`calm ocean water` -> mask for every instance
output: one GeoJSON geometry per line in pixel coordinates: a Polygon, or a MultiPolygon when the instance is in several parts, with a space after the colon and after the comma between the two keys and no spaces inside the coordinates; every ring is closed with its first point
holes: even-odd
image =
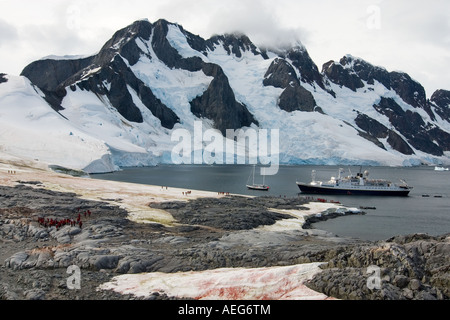
{"type": "MultiPolygon", "coordinates": [[[[367,215],[342,217],[315,224],[315,228],[329,231],[340,236],[352,237],[368,240],[382,240],[396,235],[416,233],[426,233],[432,235],[438,235],[450,233],[450,171],[439,172],[434,171],[434,167],[362,167],[363,171],[368,169],[371,178],[387,179],[396,183],[403,179],[414,188],[408,197],[340,196],[318,196],[322,198],[338,201],[347,206],[356,207],[375,207],[375,210],[365,210],[367,215]]],[[[251,174],[253,167],[248,165],[161,165],[156,167],[134,168],[127,168],[122,171],[113,173],[92,175],[94,179],[102,179],[189,189],[252,195],[290,196],[298,196],[300,191],[296,185],[296,181],[311,182],[311,170],[316,170],[316,180],[328,181],[331,176],[337,176],[339,166],[281,166],[277,175],[273,176],[267,176],[265,181],[270,187],[270,191],[253,191],[246,188],[247,181],[252,179],[251,174]]],[[[262,177],[258,175],[259,169],[257,166],[255,178],[255,182],[262,183],[262,177]]],[[[355,173],[359,171],[359,167],[342,167],[355,173]]]]}

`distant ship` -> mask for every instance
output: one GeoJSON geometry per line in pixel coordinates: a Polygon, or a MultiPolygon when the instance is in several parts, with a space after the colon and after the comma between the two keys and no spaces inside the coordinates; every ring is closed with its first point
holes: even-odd
{"type": "Polygon", "coordinates": [[[310,183],[296,182],[302,193],[319,194],[348,195],[363,195],[386,196],[407,196],[412,188],[402,181],[402,184],[395,184],[387,180],[381,179],[368,179],[369,174],[368,170],[363,173],[359,172],[355,176],[350,173],[350,175],[345,177],[341,176],[344,171],[341,167],[339,170],[338,178],[332,177],[328,182],[316,181],[315,178],[315,170],[312,171],[312,180],[310,183]]]}
{"type": "Polygon", "coordinates": [[[449,171],[449,168],[435,166],[435,169],[433,170],[438,171],[449,171]]]}

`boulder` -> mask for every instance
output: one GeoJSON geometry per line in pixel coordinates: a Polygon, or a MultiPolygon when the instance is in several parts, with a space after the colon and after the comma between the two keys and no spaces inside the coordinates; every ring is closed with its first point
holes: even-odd
{"type": "Polygon", "coordinates": [[[93,256],[90,258],[90,262],[93,267],[98,270],[103,269],[113,269],[117,267],[119,259],[119,256],[115,255],[101,255],[97,256],[93,256]]]}
{"type": "Polygon", "coordinates": [[[5,266],[10,268],[14,270],[22,269],[23,267],[23,263],[28,259],[29,255],[28,253],[24,252],[18,252],[6,260],[5,261],[5,266]]]}

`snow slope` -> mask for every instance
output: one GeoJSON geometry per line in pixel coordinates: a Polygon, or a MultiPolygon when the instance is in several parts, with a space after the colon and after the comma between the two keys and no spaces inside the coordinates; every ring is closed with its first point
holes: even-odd
{"type": "Polygon", "coordinates": [[[50,165],[59,165],[71,168],[84,170],[88,172],[111,171],[118,169],[112,162],[110,151],[104,142],[93,137],[62,117],[51,108],[42,97],[43,94],[24,77],[7,76],[8,81],[0,85],[0,151],[27,159],[37,159],[50,165]]]}

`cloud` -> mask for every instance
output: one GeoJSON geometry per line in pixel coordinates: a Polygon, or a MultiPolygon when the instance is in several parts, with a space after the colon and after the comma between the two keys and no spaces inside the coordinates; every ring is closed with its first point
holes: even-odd
{"type": "Polygon", "coordinates": [[[299,26],[293,27],[288,27],[284,25],[282,18],[273,7],[273,2],[269,1],[264,1],[252,0],[250,1],[232,1],[230,6],[227,2],[215,12],[209,24],[209,29],[218,30],[219,33],[223,33],[242,32],[249,36],[257,45],[272,45],[277,46],[297,40],[308,38],[308,32],[299,26]]]}
{"type": "Polygon", "coordinates": [[[18,33],[16,28],[12,25],[7,22],[3,21],[5,20],[0,19],[0,47],[9,43],[13,41],[17,41],[18,39],[18,33]]]}
{"type": "Polygon", "coordinates": [[[284,19],[274,7],[277,6],[275,2],[267,0],[248,0],[244,1],[238,0],[219,1],[203,0],[188,1],[184,0],[163,1],[155,6],[154,5],[153,16],[148,18],[155,20],[160,18],[164,18],[172,22],[180,23],[186,30],[199,35],[206,39],[216,34],[235,33],[242,33],[248,36],[256,45],[278,45],[282,43],[306,39],[309,35],[306,29],[298,26],[288,26],[283,23],[284,19]],[[159,14],[157,17],[155,11],[159,14]]]}

